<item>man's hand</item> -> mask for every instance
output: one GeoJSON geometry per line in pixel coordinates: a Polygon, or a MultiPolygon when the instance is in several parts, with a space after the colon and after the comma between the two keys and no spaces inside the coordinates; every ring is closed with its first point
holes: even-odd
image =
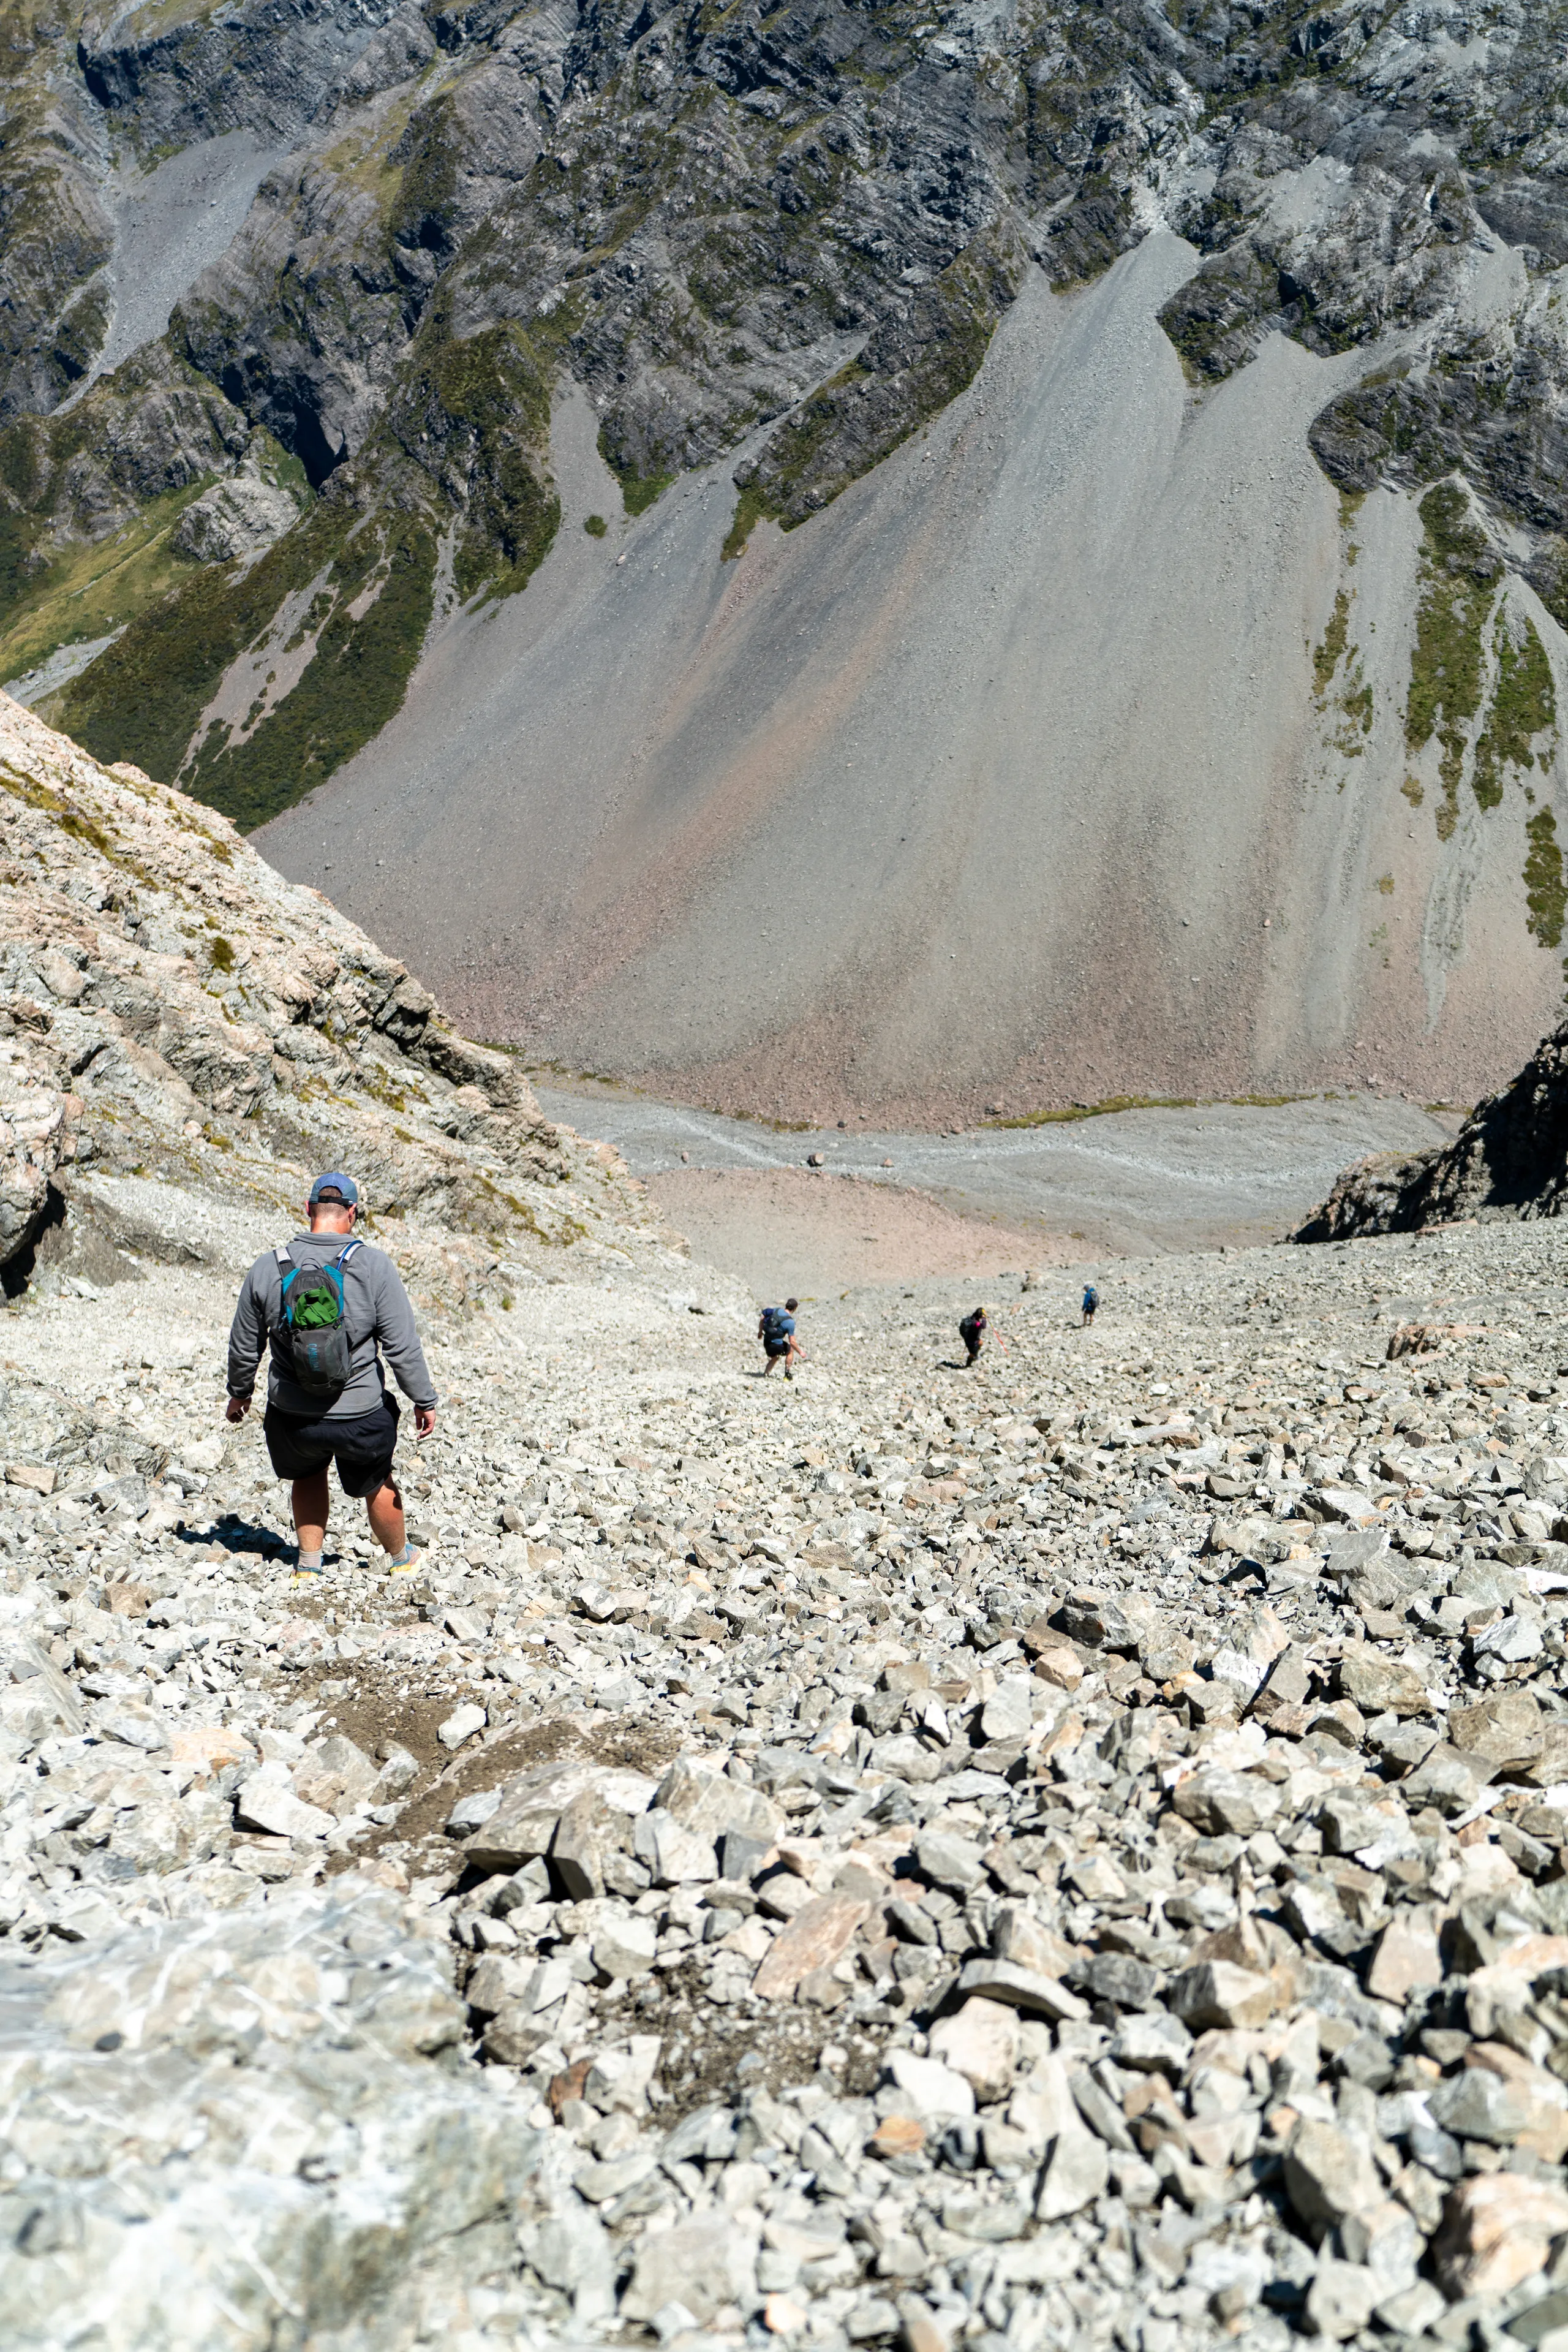
{"type": "Polygon", "coordinates": [[[248,1395],[244,1397],[230,1395],[227,1400],[225,1409],[225,1419],[233,1424],[242,1421],[249,1412],[252,1400],[248,1395]]]}
{"type": "Polygon", "coordinates": [[[416,1438],[422,1440],[434,1434],[436,1427],[437,1418],[435,1409],[432,1407],[415,1407],[415,1429],[416,1438]]]}

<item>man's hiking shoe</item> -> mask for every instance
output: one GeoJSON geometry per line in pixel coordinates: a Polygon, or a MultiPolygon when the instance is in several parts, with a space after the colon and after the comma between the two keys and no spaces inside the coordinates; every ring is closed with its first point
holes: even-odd
{"type": "Polygon", "coordinates": [[[325,1582],[324,1570],[320,1568],[307,1568],[296,1567],[290,1578],[290,1589],[319,1589],[325,1582]]]}
{"type": "Polygon", "coordinates": [[[405,1546],[403,1554],[390,1559],[387,1570],[389,1574],[413,1574],[423,1565],[425,1555],[423,1550],[410,1544],[405,1546]]]}

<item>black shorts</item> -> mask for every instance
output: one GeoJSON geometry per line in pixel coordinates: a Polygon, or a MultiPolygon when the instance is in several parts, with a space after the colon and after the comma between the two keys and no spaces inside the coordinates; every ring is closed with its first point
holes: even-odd
{"type": "Polygon", "coordinates": [[[264,1417],[264,1433],[273,1470],[279,1479],[295,1480],[311,1475],[336,1461],[341,1491],[353,1499],[373,1495],[391,1476],[400,1417],[397,1402],[384,1393],[380,1407],[370,1412],[350,1417],[301,1417],[268,1405],[264,1417]]]}
{"type": "Polygon", "coordinates": [[[768,1357],[775,1360],[788,1355],[791,1342],[788,1337],[779,1339],[764,1339],[765,1352],[768,1357]]]}

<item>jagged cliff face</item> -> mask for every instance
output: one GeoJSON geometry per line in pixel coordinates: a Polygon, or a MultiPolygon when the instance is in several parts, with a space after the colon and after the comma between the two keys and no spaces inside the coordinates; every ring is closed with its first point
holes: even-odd
{"type": "Polygon", "coordinates": [[[385,1243],[450,1271],[459,1297],[494,1278],[504,1260],[530,1283],[570,1262],[667,1275],[681,1265],[673,1239],[613,1152],[545,1120],[513,1061],[457,1034],[421,983],[315,894],[284,882],[220,817],[126,765],[109,772],[0,693],[0,1288],[13,1297],[40,1275],[95,1289],[141,1278],[147,1260],[193,1264],[211,1258],[208,1239],[159,1229],[179,1192],[225,1202],[225,1215],[296,1212],[313,1171],[350,1166],[385,1243]]]}
{"type": "MultiPolygon", "coordinates": [[[[1273,1010],[1243,1049],[1196,1055],[1209,1080],[1311,1083],[1375,1057],[1355,1033],[1394,1024],[1411,1084],[1474,1083],[1489,1022],[1528,1039],[1553,998],[1563,917],[1557,706],[1567,604],[1560,270],[1568,255],[1560,19],[1551,9],[902,6],[737,8],[264,6],[12,13],[5,58],[6,188],[0,215],[0,669],[101,758],[130,758],[254,825],[298,801],[378,739],[454,615],[502,607],[527,587],[562,528],[559,417],[573,386],[632,517],[685,476],[720,466],[725,522],[675,586],[699,639],[749,535],[820,518],[968,387],[1020,291],[1083,289],[1157,229],[1186,240],[1145,285],[1192,424],[1251,377],[1279,334],[1322,366],[1291,435],[1344,502],[1275,634],[1293,649],[1264,764],[1288,797],[1309,772],[1396,793],[1437,861],[1401,940],[1360,905],[1321,973],[1276,976],[1318,1009],[1295,1025],[1273,1010]],[[1467,929],[1488,981],[1444,1014],[1467,929]]],[[[1019,1022],[958,1059],[918,1009],[865,1047],[824,1047],[832,1084],[887,1102],[953,1064],[954,1090],[1169,1085],[1193,943],[1174,942],[1170,1003],[1123,1068],[1071,1054],[1062,992],[1022,991],[1019,1022]]],[[[602,981],[605,899],[581,905],[581,823],[531,796],[529,826],[561,868],[554,932],[528,943],[549,984],[490,988],[486,1014],[547,1045],[611,1036],[623,1067],[657,1059],[634,1021],[582,1003],[581,967],[602,981]]],[[[739,1094],[768,1095],[767,1024],[716,1017],[663,1057],[672,1069],[736,1072],[739,1094]]],[[[572,740],[566,716],[537,692],[505,722],[556,767],[572,740]]],[[[1305,845],[1322,905],[1385,878],[1321,839],[1305,845]]],[[[1093,544],[1060,548],[1068,587],[1091,603],[1104,584],[1093,544]]],[[[1229,1028],[1256,993],[1246,971],[1208,1018],[1229,1028]]],[[[1124,954],[1156,957],[1145,911],[1124,925],[1124,954]]],[[[1234,505],[1201,517],[1222,572],[1234,505]]],[[[425,797],[465,782],[440,755],[421,771],[425,797]]],[[[412,946],[423,879],[405,908],[376,910],[412,946]]],[[[1283,915],[1288,890],[1265,872],[1248,898],[1283,915]]],[[[704,982],[701,913],[676,960],[704,982]]],[[[1010,615],[998,613],[979,659],[1003,660],[1010,615]]],[[[448,940],[448,988],[477,940],[448,940]]]]}

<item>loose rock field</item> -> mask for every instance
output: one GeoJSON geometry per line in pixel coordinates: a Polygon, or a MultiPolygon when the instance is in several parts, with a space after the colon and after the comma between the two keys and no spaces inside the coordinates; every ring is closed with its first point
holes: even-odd
{"type": "Polygon", "coordinates": [[[5,1933],[8,2335],[24,2343],[260,2343],[292,2305],[307,2342],[660,2340],[685,2352],[750,2343],[1173,2347],[1222,2338],[1488,2341],[1518,2312],[1524,2341],[1558,2322],[1556,2252],[1568,2234],[1568,1706],[1561,1691],[1568,1551],[1568,1378],[1559,1379],[1560,1238],[1539,1225],[1125,1265],[1087,1333],[1067,1273],[993,1284],[1006,1349],[951,1370],[955,1292],[862,1293],[806,1317],[811,1358],[791,1387],[757,1379],[746,1302],[712,1282],[706,1313],[574,1278],[425,1315],[444,1420],[405,1472],[428,1562],[412,1587],[382,1576],[344,1517],[320,1600],[291,1591],[285,1515],[253,1429],[219,1437],[225,1271],[156,1269],[138,1292],[134,1337],[114,1299],[32,1293],[5,1325],[5,1933]],[[89,1476],[60,1437],[89,1417],[98,1436],[162,1454],[162,1475],[89,1476]]]}

